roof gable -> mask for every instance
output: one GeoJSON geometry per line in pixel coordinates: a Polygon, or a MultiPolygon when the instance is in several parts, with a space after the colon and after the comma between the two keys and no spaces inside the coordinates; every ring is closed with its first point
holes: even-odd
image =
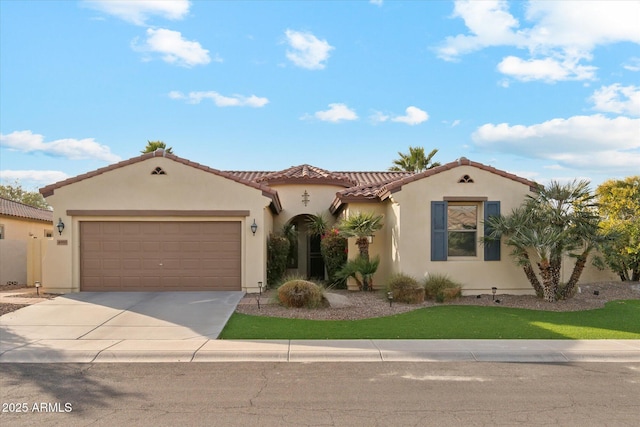
{"type": "Polygon", "coordinates": [[[53,214],[51,210],[41,209],[0,197],[0,214],[2,215],[39,221],[53,223],[53,214]]]}
{"type": "Polygon", "coordinates": [[[459,159],[449,163],[411,175],[395,181],[385,186],[388,192],[393,193],[401,190],[403,185],[441,173],[461,166],[471,166],[500,176],[523,184],[529,186],[532,191],[538,186],[535,182],[501,170],[476,162],[471,161],[464,157],[459,158],[459,159]]]}
{"type": "Polygon", "coordinates": [[[112,171],[156,157],[161,157],[225,178],[256,189],[261,190],[264,196],[271,198],[272,202],[271,207],[276,213],[280,212],[282,209],[277,192],[266,185],[244,179],[231,173],[222,171],[194,162],[184,159],[173,154],[168,153],[161,148],[153,152],[148,153],[123,161],[71,178],[44,187],[39,190],[44,197],[52,196],[56,189],[97,176],[104,173],[112,171]]]}

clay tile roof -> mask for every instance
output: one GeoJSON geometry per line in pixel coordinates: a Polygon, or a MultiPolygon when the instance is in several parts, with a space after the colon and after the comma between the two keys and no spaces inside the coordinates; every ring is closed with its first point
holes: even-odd
{"type": "Polygon", "coordinates": [[[3,198],[0,198],[0,215],[16,217],[52,223],[53,221],[53,214],[51,210],[41,209],[3,198]]]}
{"type": "Polygon", "coordinates": [[[329,184],[340,185],[344,187],[349,187],[357,185],[357,181],[351,179],[345,175],[340,173],[332,172],[306,164],[294,166],[284,170],[267,174],[257,178],[255,182],[264,182],[269,184],[296,183],[306,183],[329,184]]]}

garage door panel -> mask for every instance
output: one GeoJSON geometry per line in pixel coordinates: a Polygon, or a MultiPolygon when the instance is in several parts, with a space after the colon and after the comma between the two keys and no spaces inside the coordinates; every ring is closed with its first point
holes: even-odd
{"type": "Polygon", "coordinates": [[[136,253],[141,252],[142,248],[141,242],[137,241],[130,241],[124,240],[124,243],[121,248],[123,252],[134,253],[136,253]]]}
{"type": "Polygon", "coordinates": [[[113,270],[119,270],[123,268],[122,264],[121,259],[105,259],[102,264],[102,268],[104,269],[113,270]]]}
{"type": "Polygon", "coordinates": [[[115,222],[81,222],[81,290],[116,290],[123,291],[158,290],[176,291],[181,290],[241,290],[241,227],[239,221],[207,222],[115,222]]]}
{"type": "Polygon", "coordinates": [[[129,259],[124,259],[122,262],[122,268],[126,270],[141,270],[142,268],[142,260],[138,259],[134,259],[128,258],[129,259]]]}

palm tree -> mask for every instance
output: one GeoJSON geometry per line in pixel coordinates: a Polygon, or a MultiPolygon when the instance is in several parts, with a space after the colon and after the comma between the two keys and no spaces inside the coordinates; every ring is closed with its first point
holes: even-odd
{"type": "Polygon", "coordinates": [[[167,148],[165,143],[162,141],[148,141],[147,145],[143,151],[141,151],[142,154],[154,152],[159,149],[161,149],[165,151],[165,152],[169,154],[173,154],[172,149],[172,147],[167,148]]]}
{"type": "Polygon", "coordinates": [[[522,224],[528,224],[530,213],[523,207],[515,208],[508,216],[490,216],[486,222],[489,227],[490,232],[483,238],[483,242],[487,243],[504,238],[504,243],[512,249],[511,255],[514,259],[517,265],[521,266],[527,278],[534,289],[538,297],[543,298],[543,288],[533,268],[528,249],[531,241],[530,237],[526,235],[531,229],[522,226],[522,224]]]}
{"type": "Polygon", "coordinates": [[[491,231],[484,239],[485,242],[505,237],[505,245],[512,247],[512,255],[518,264],[522,266],[537,295],[552,303],[559,298],[567,298],[571,296],[586,263],[587,257],[599,242],[598,231],[598,217],[588,181],[574,181],[568,184],[553,182],[547,187],[539,187],[536,196],[529,196],[523,205],[505,217],[500,216],[489,218],[486,223],[491,231]],[[566,255],[575,257],[576,261],[569,280],[564,287],[559,288],[562,259],[566,255]],[[534,253],[540,274],[541,284],[533,269],[530,253],[534,253]]]}
{"type": "Polygon", "coordinates": [[[438,149],[434,149],[427,155],[425,155],[425,151],[423,147],[413,147],[409,146],[409,153],[405,154],[398,151],[400,158],[393,161],[394,166],[389,168],[390,171],[400,171],[419,172],[439,166],[440,166],[440,162],[432,162],[432,159],[438,151],[438,149]]]}
{"type": "Polygon", "coordinates": [[[343,266],[341,270],[336,273],[336,278],[344,280],[348,279],[350,277],[354,279],[360,291],[373,291],[373,276],[377,270],[380,260],[377,255],[372,261],[361,256],[359,256],[349,261],[343,266]]]}
{"type": "Polygon", "coordinates": [[[377,215],[372,212],[365,213],[359,212],[341,220],[338,225],[338,229],[341,235],[346,238],[355,237],[356,239],[356,244],[359,248],[360,256],[369,261],[369,236],[371,236],[377,231],[381,229],[383,225],[382,221],[383,217],[382,215],[377,215]]]}
{"type": "MultiPolygon", "coordinates": [[[[602,239],[598,232],[599,226],[599,218],[595,201],[595,196],[591,191],[587,180],[576,181],[564,185],[554,181],[537,194],[537,198],[530,198],[531,202],[546,207],[547,214],[543,216],[564,237],[556,249],[558,260],[564,253],[577,258],[569,280],[560,293],[560,298],[566,298],[571,295],[584,269],[588,256],[595,247],[601,243],[602,239]]],[[[559,276],[559,265],[554,273],[559,276]]]]}

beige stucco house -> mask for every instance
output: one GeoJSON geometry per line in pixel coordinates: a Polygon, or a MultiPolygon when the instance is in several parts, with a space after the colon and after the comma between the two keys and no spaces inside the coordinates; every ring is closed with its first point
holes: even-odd
{"type": "MultiPolygon", "coordinates": [[[[290,267],[306,276],[321,277],[325,274],[317,243],[304,232],[308,215],[324,214],[333,221],[357,211],[373,211],[384,215],[384,226],[374,237],[369,251],[382,259],[373,282],[379,286],[393,272],[401,272],[421,278],[431,273],[445,273],[463,284],[465,293],[485,292],[495,286],[502,292],[531,293],[531,288],[522,272],[500,246],[487,247],[478,242],[484,233],[483,221],[486,216],[509,211],[519,205],[536,184],[528,180],[463,158],[421,173],[395,172],[332,172],[308,165],[300,165],[281,171],[220,171],[159,150],[44,187],[40,190],[54,210],[54,217],[66,224],[63,233],[50,242],[44,262],[43,286],[51,292],[177,290],[241,290],[256,293],[260,282],[266,283],[267,236],[289,224],[296,224],[299,239],[297,263],[290,267]]],[[[350,242],[350,253],[357,253],[354,242],[350,242]]]]}
{"type": "Polygon", "coordinates": [[[0,197],[0,284],[14,283],[33,286],[35,280],[40,280],[41,243],[46,239],[51,239],[53,235],[53,215],[50,210],[40,209],[0,197]]]}

